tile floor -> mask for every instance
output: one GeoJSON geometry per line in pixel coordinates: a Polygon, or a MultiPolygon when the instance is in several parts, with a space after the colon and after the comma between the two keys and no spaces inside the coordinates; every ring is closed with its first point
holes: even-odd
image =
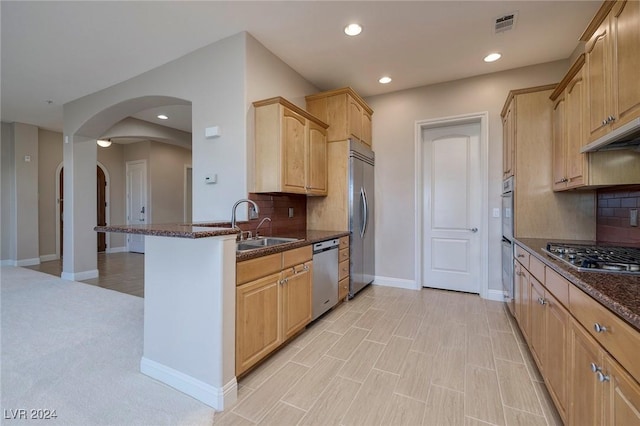
{"type": "Polygon", "coordinates": [[[521,336],[503,303],[482,300],[476,295],[436,290],[413,291],[375,286],[369,286],[354,299],[341,305],[320,319],[281,350],[239,381],[239,400],[233,407],[215,415],[214,425],[488,425],[558,425],[562,424],[521,336]]]}
{"type": "MultiPolygon", "coordinates": [[[[415,291],[375,286],[369,286],[352,300],[344,303],[318,320],[303,333],[239,381],[239,400],[233,407],[215,415],[214,425],[394,425],[558,425],[562,424],[521,335],[503,303],[482,300],[476,295],[426,289],[415,291]]],[[[132,253],[102,254],[98,255],[99,278],[83,282],[143,297],[144,255],[132,253]]],[[[29,268],[60,276],[61,261],[51,261],[29,268]]]]}

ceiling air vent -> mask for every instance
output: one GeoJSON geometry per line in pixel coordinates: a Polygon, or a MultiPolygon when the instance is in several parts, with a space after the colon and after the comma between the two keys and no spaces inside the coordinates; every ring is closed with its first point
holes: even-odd
{"type": "Polygon", "coordinates": [[[517,11],[512,13],[508,14],[495,18],[494,26],[494,30],[496,34],[513,29],[515,26],[517,18],[517,11]]]}

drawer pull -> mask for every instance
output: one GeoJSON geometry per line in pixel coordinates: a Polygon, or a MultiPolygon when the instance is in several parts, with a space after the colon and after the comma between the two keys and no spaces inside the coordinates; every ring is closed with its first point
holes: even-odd
{"type": "Polygon", "coordinates": [[[526,256],[523,254],[517,254],[517,257],[519,258],[523,258],[526,256]]]}
{"type": "Polygon", "coordinates": [[[606,382],[610,381],[610,377],[609,376],[604,374],[600,371],[599,371],[595,374],[597,374],[597,378],[599,382],[606,382]]]}
{"type": "Polygon", "coordinates": [[[596,364],[595,363],[591,363],[590,368],[591,366],[591,371],[594,373],[600,372],[601,371],[601,367],[600,367],[596,364]]]}
{"type": "Polygon", "coordinates": [[[547,303],[545,299],[541,297],[538,298],[538,303],[541,305],[545,305],[547,303]]]}
{"type": "Polygon", "coordinates": [[[599,324],[600,323],[595,323],[594,326],[594,330],[598,333],[603,333],[607,331],[607,329],[606,327],[599,324]]]}

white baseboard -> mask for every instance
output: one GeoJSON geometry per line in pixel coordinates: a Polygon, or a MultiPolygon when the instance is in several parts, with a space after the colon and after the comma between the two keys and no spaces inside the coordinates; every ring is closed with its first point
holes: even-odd
{"type": "Polygon", "coordinates": [[[394,278],[390,277],[376,276],[372,284],[377,285],[391,287],[407,289],[414,290],[420,290],[420,286],[413,280],[394,278]]]}
{"type": "Polygon", "coordinates": [[[237,382],[235,377],[228,383],[221,388],[212,386],[193,377],[142,356],[140,367],[142,373],[174,388],[212,407],[216,410],[221,411],[235,403],[237,399],[237,382]]]}
{"type": "Polygon", "coordinates": [[[126,246],[120,246],[122,247],[118,247],[108,248],[106,249],[106,253],[111,253],[126,252],[127,250],[126,246]]]}
{"type": "Polygon", "coordinates": [[[49,261],[58,260],[59,258],[57,254],[49,254],[47,255],[41,255],[40,258],[40,262],[45,262],[49,261]]]}
{"type": "Polygon", "coordinates": [[[40,264],[40,258],[38,257],[39,258],[34,258],[17,260],[15,265],[20,267],[25,266],[29,266],[36,265],[40,264]]]}
{"type": "Polygon", "coordinates": [[[79,272],[74,273],[62,272],[61,277],[63,279],[73,281],[80,281],[89,279],[98,278],[99,276],[99,272],[96,268],[96,270],[91,270],[79,272]]]}
{"type": "Polygon", "coordinates": [[[489,289],[488,288],[486,296],[486,299],[494,301],[504,302],[505,301],[504,294],[505,294],[503,290],[489,289]]]}
{"type": "Polygon", "coordinates": [[[1,266],[17,266],[16,263],[16,261],[11,259],[4,259],[6,260],[1,260],[0,263],[1,266]]]}

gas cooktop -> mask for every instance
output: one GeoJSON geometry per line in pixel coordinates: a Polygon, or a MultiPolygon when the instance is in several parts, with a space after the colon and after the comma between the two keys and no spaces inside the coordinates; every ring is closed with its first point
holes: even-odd
{"type": "Polygon", "coordinates": [[[620,273],[636,275],[640,275],[640,249],[629,247],[622,247],[591,245],[567,244],[561,243],[549,242],[543,250],[551,256],[581,271],[597,272],[620,273]]]}

